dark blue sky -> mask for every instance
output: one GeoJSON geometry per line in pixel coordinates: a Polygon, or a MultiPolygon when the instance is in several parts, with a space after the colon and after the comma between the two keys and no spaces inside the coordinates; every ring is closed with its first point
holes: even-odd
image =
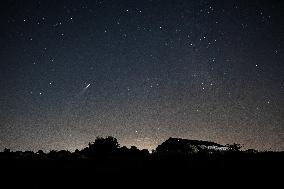
{"type": "Polygon", "coordinates": [[[283,150],[284,98],[284,23],[284,3],[280,1],[224,1],[152,0],[130,1],[125,0],[45,1],[21,1],[7,0],[0,3],[0,44],[0,148],[8,147],[14,150],[63,149],[73,150],[82,148],[99,136],[111,135],[117,138],[122,145],[135,145],[140,148],[154,148],[169,137],[177,137],[215,141],[224,144],[236,142],[242,144],[247,148],[283,150]]]}

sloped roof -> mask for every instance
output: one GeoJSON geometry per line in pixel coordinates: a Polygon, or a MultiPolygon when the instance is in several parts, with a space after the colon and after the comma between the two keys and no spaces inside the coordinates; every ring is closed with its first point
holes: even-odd
{"type": "Polygon", "coordinates": [[[186,139],[178,138],[169,138],[169,139],[162,143],[161,145],[167,145],[171,144],[180,145],[188,145],[203,146],[201,145],[208,146],[212,146],[223,147],[225,146],[214,142],[209,141],[195,140],[186,139]]]}

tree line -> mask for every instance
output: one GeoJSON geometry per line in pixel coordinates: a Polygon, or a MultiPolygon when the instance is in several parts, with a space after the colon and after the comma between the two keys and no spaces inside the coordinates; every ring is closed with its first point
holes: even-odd
{"type": "Polygon", "coordinates": [[[262,154],[266,153],[267,154],[273,152],[259,152],[253,149],[246,150],[242,150],[242,146],[239,144],[232,144],[222,145],[212,142],[205,141],[193,140],[174,138],[170,138],[158,146],[156,149],[151,152],[146,149],[139,150],[136,146],[132,146],[129,148],[125,146],[121,147],[116,138],[109,136],[107,137],[97,137],[94,142],[88,144],[88,146],[80,150],[76,150],[72,152],[65,150],[52,150],[46,153],[42,150],[38,150],[37,152],[29,151],[12,151],[6,148],[0,153],[0,159],[46,159],[53,160],[84,159],[101,158],[118,157],[122,158],[131,157],[137,158],[166,157],[209,157],[216,156],[241,155],[253,155],[262,154]]]}

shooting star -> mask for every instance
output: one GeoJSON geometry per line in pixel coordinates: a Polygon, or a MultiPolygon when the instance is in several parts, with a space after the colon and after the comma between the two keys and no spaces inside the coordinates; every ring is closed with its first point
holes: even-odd
{"type": "Polygon", "coordinates": [[[80,89],[79,93],[78,93],[71,99],[70,100],[68,104],[67,103],[65,110],[64,108],[63,116],[62,116],[63,121],[68,121],[68,122],[72,120],[74,118],[71,116],[75,116],[78,115],[78,110],[82,104],[82,100],[83,102],[87,99],[85,98],[84,100],[83,96],[87,90],[90,86],[92,84],[88,83],[86,86],[81,89],[80,89]],[[63,117],[64,116],[65,114],[65,117],[63,117]]]}
{"type": "Polygon", "coordinates": [[[87,89],[90,85],[89,83],[85,88],[87,89]]]}
{"type": "Polygon", "coordinates": [[[79,94],[76,95],[76,99],[77,98],[83,95],[88,88],[89,88],[91,84],[89,84],[91,83],[87,84],[87,86],[82,89],[79,93],[79,94]]]}

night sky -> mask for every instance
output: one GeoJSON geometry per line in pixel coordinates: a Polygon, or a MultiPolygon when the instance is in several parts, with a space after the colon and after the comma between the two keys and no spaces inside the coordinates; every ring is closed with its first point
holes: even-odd
{"type": "Polygon", "coordinates": [[[5,0],[0,2],[0,149],[9,148],[13,150],[38,150],[65,149],[73,151],[84,147],[98,136],[115,136],[121,145],[152,149],[170,137],[176,137],[214,141],[222,144],[239,143],[248,148],[263,150],[284,150],[284,1],[241,0],[221,1],[199,0],[86,0],[82,1],[34,0],[5,0]]]}

